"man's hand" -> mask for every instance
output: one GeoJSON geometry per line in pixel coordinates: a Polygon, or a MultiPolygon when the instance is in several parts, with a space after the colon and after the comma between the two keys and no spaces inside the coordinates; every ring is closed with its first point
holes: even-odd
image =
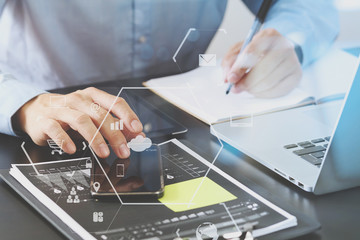
{"type": "Polygon", "coordinates": [[[232,92],[237,93],[247,91],[257,97],[269,98],[282,96],[290,92],[300,81],[302,73],[301,66],[299,62],[292,42],[273,29],[265,29],[256,34],[250,44],[244,49],[238,60],[237,57],[243,43],[239,43],[232,47],[223,60],[222,63],[225,75],[225,82],[233,83],[232,92]]]}
{"type": "Polygon", "coordinates": [[[86,89],[77,91],[66,95],[52,94],[43,94],[36,97],[20,108],[16,114],[14,120],[16,125],[30,136],[35,143],[39,145],[46,145],[46,140],[50,138],[63,141],[62,147],[64,151],[70,154],[75,153],[76,147],[74,143],[66,131],[72,129],[81,134],[83,138],[89,142],[97,155],[102,158],[106,158],[110,153],[109,149],[104,139],[107,139],[117,156],[121,158],[128,158],[131,152],[127,146],[127,138],[130,139],[142,132],[143,127],[135,113],[131,109],[124,99],[109,94],[95,88],[90,87],[86,89]],[[62,96],[66,99],[66,106],[55,108],[50,106],[51,98],[51,97],[62,96]],[[124,123],[124,131],[110,130],[110,124],[119,119],[122,119],[124,123]],[[93,103],[98,103],[101,107],[95,111],[91,111],[93,103]],[[111,114],[107,114],[110,108],[115,101],[111,110],[111,114]],[[101,126],[100,131],[96,130],[101,126]],[[116,118],[111,115],[116,115],[116,118]]]}

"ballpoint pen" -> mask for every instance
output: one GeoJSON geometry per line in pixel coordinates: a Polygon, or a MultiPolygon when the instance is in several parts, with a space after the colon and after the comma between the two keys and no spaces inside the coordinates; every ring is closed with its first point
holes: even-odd
{"type": "MultiPolygon", "coordinates": [[[[252,40],[254,36],[260,29],[265,20],[267,14],[269,9],[272,3],[272,0],[264,0],[257,14],[254,22],[244,42],[238,55],[236,60],[238,60],[238,59],[240,55],[246,47],[252,40]]],[[[230,83],[227,90],[226,89],[226,94],[228,94],[234,84],[232,83],[230,83]]]]}

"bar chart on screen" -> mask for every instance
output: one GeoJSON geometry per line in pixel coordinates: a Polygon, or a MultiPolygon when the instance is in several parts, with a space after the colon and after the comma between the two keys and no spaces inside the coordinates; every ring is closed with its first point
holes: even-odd
{"type": "Polygon", "coordinates": [[[123,130],[123,120],[119,120],[119,121],[114,122],[110,124],[110,129],[113,130],[123,130]]]}

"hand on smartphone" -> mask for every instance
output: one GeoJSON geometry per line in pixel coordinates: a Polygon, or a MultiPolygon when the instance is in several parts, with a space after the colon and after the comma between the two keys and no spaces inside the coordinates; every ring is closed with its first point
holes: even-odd
{"type": "Polygon", "coordinates": [[[113,149],[117,156],[121,158],[127,158],[130,154],[130,150],[127,146],[127,141],[138,135],[142,132],[143,127],[138,117],[123,98],[117,97],[95,88],[91,87],[65,95],[55,94],[50,93],[39,95],[22,106],[14,116],[14,122],[18,129],[23,131],[29,135],[36,144],[41,145],[46,145],[47,139],[59,140],[63,141],[62,148],[66,153],[72,154],[76,152],[76,147],[73,141],[69,135],[69,130],[73,130],[79,133],[83,138],[89,142],[96,154],[102,158],[109,156],[110,150],[105,139],[114,147],[113,149]],[[110,126],[120,119],[123,121],[123,131],[113,131],[110,126]],[[61,107],[51,107],[53,99],[63,99],[61,107]],[[99,103],[97,111],[92,111],[92,104],[99,103]]]}

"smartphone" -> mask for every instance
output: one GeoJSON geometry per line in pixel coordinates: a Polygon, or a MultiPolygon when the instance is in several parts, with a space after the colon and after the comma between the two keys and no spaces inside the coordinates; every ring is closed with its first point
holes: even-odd
{"type": "Polygon", "coordinates": [[[141,152],[137,152],[132,150],[129,158],[123,159],[118,158],[113,151],[111,146],[109,145],[110,153],[109,157],[105,159],[97,158],[92,160],[91,191],[92,196],[97,198],[104,197],[129,196],[143,196],[159,198],[163,196],[164,190],[164,182],[160,149],[156,144],[152,144],[150,147],[141,152]]]}

